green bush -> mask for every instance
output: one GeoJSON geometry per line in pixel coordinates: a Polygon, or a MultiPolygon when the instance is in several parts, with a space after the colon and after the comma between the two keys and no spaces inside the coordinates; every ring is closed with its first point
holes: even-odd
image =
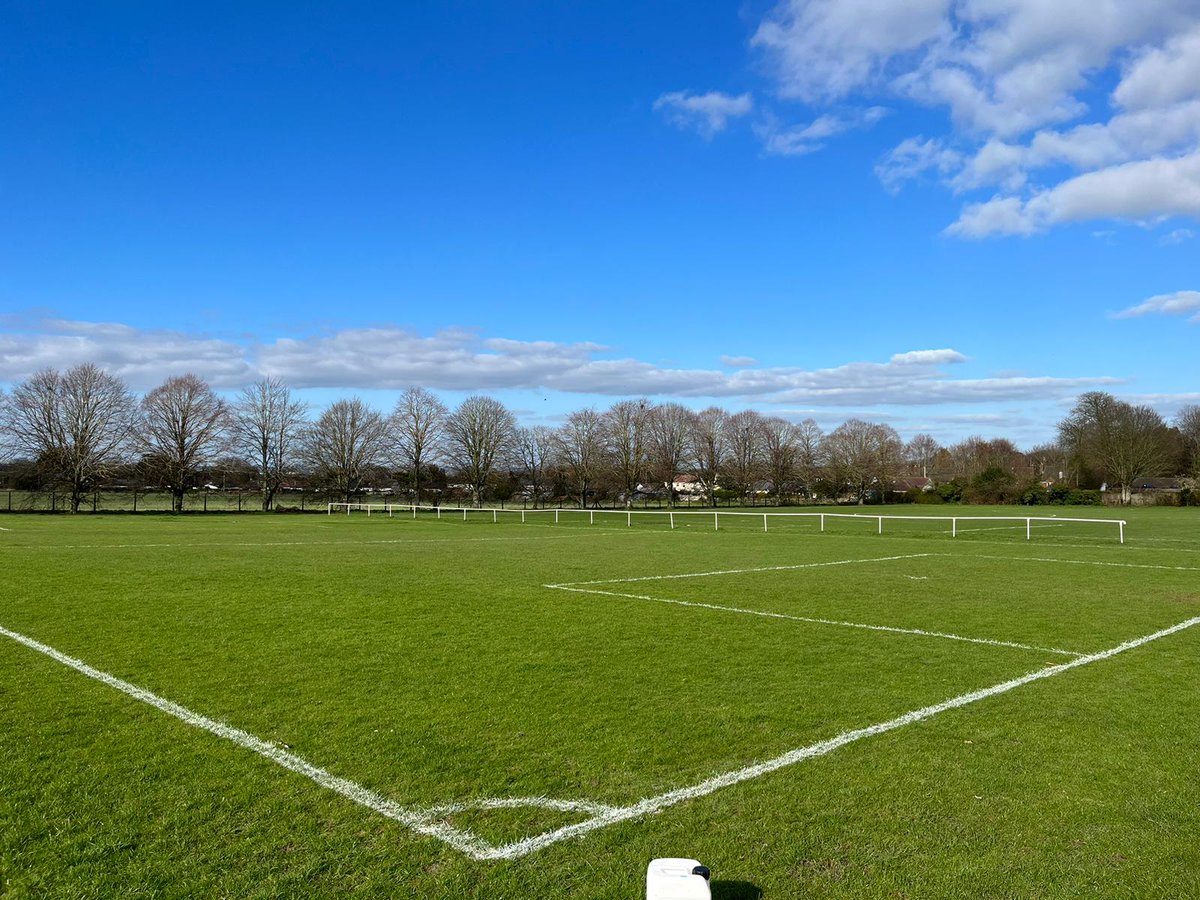
{"type": "Polygon", "coordinates": [[[937,486],[935,492],[943,502],[952,503],[961,502],[963,497],[966,486],[962,480],[958,478],[953,479],[937,486]]]}

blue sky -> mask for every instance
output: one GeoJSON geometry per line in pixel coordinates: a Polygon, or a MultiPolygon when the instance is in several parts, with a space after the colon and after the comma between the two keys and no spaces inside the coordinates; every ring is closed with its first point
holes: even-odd
{"type": "Polygon", "coordinates": [[[7,4],[0,16],[0,202],[0,383],[14,383],[39,368],[93,359],[144,390],[171,374],[194,370],[229,392],[263,373],[282,376],[315,403],[356,392],[386,409],[409,382],[438,388],[451,402],[475,389],[499,395],[531,423],[631,395],[815,418],[827,428],[854,414],[951,441],[969,434],[1008,435],[1025,446],[1045,439],[1078,392],[1099,388],[1154,405],[1167,415],[1200,397],[1200,7],[1192,0],[797,0],[775,4],[650,4],[622,11],[607,3],[305,5],[301,4],[7,4]]]}

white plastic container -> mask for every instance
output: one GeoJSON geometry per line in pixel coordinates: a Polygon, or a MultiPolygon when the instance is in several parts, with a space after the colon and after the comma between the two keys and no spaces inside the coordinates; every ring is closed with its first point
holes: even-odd
{"type": "Polygon", "coordinates": [[[711,900],[711,892],[708,879],[708,869],[694,859],[678,858],[660,858],[650,862],[647,869],[647,885],[646,896],[647,900],[711,900]]]}

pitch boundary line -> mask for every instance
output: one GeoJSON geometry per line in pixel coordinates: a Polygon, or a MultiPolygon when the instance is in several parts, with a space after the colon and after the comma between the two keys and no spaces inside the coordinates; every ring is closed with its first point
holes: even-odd
{"type": "Polygon", "coordinates": [[[941,632],[802,616],[694,601],[690,601],[560,585],[544,585],[544,587],[578,593],[599,595],[639,600],[769,618],[898,634],[945,639],[971,643],[1076,657],[1085,655],[1078,652],[986,638],[976,638],[941,632]]]}
{"type": "Polygon", "coordinates": [[[840,733],[833,738],[793,750],[768,760],[713,776],[701,782],[641,800],[628,806],[616,807],[584,800],[559,800],[544,797],[487,798],[420,809],[403,806],[351,780],[337,776],[294,754],[238,728],[221,723],[98,669],[19,632],[0,626],[0,634],[65,666],[151,706],[187,724],[227,740],[304,777],[419,834],[432,837],[476,860],[516,859],[561,841],[619,823],[656,814],[667,808],[831,752],[856,741],[891,731],[932,717],[1113,656],[1200,624],[1200,617],[1193,617],[1170,627],[1061,664],[1036,670],[1014,679],[909,712],[880,723],[840,733]],[[437,820],[467,809],[519,808],[527,806],[595,814],[590,819],[507,844],[492,845],[470,832],[437,820]]]}

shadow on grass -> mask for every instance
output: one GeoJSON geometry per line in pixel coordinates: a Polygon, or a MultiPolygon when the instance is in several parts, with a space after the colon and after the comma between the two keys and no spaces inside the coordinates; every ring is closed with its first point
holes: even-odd
{"type": "Polygon", "coordinates": [[[710,884],[713,900],[760,900],[763,895],[762,890],[752,883],[743,881],[715,880],[710,884]]]}

